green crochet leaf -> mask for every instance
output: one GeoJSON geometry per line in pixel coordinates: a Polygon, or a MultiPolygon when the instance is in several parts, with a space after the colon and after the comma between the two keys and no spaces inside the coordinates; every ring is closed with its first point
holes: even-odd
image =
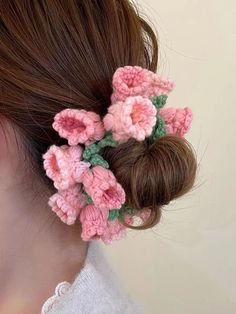
{"type": "Polygon", "coordinates": [[[117,219],[120,217],[124,218],[124,216],[128,214],[130,215],[134,215],[136,213],[136,209],[132,208],[129,206],[125,204],[121,207],[123,208],[118,209],[114,209],[109,211],[109,213],[108,220],[112,220],[117,219]]]}
{"type": "Polygon", "coordinates": [[[108,220],[113,220],[119,217],[120,215],[120,210],[118,209],[113,209],[115,210],[110,210],[109,213],[108,220]]]}
{"type": "Polygon", "coordinates": [[[83,153],[83,158],[88,161],[89,161],[92,156],[96,154],[100,151],[100,149],[96,144],[92,144],[87,146],[86,146],[83,153]]]}
{"type": "Polygon", "coordinates": [[[157,118],[157,122],[150,137],[151,140],[154,141],[158,140],[161,137],[165,135],[166,135],[165,121],[164,120],[161,116],[158,115],[157,118]]]}
{"type": "Polygon", "coordinates": [[[161,95],[159,96],[155,96],[151,98],[151,100],[154,106],[158,109],[163,108],[166,103],[166,101],[168,97],[167,95],[161,95]]]}
{"type": "Polygon", "coordinates": [[[101,148],[108,146],[113,147],[114,147],[118,146],[118,142],[114,140],[111,133],[109,133],[111,132],[107,133],[105,137],[101,140],[99,141],[97,145],[101,148]]]}
{"type": "Polygon", "coordinates": [[[109,168],[109,166],[108,162],[104,160],[102,156],[98,154],[94,154],[90,159],[89,161],[91,165],[97,166],[97,165],[101,166],[105,168],[109,168]]]}

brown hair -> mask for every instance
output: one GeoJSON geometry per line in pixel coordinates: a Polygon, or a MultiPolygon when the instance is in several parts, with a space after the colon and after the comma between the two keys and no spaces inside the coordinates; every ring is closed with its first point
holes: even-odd
{"type": "MultiPolygon", "coordinates": [[[[21,134],[26,154],[30,159],[33,170],[43,179],[50,189],[54,190],[52,181],[48,179],[43,168],[42,156],[51,144],[61,145],[67,143],[53,129],[51,125],[55,114],[66,107],[92,110],[104,116],[110,103],[112,75],[118,67],[126,65],[140,65],[156,73],[158,58],[158,40],[154,30],[139,12],[135,4],[127,0],[62,1],[58,0],[42,1],[2,0],[0,6],[0,82],[1,86],[0,101],[0,114],[15,125],[21,134]]],[[[142,229],[154,226],[160,219],[162,206],[188,192],[193,186],[196,174],[197,163],[193,149],[186,139],[173,135],[166,135],[150,145],[148,141],[138,142],[132,139],[116,148],[105,148],[102,155],[109,163],[117,179],[126,191],[128,204],[138,209],[149,208],[153,211],[150,220],[144,225],[137,228],[142,229]]]]}

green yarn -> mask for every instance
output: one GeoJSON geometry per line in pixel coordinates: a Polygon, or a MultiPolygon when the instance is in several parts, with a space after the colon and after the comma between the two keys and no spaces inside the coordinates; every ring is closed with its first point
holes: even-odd
{"type": "Polygon", "coordinates": [[[90,165],[97,166],[97,165],[101,166],[105,168],[109,168],[109,165],[107,161],[103,159],[103,157],[102,156],[98,154],[94,154],[90,159],[89,162],[92,164],[90,165]]]}
{"type": "Polygon", "coordinates": [[[112,134],[110,133],[111,132],[107,133],[105,137],[96,143],[86,146],[84,151],[83,154],[83,159],[91,163],[91,165],[95,166],[97,165],[101,166],[105,168],[109,168],[109,166],[108,162],[103,159],[103,158],[99,153],[101,149],[102,148],[107,146],[114,147],[115,147],[119,144],[112,138],[112,134]]]}
{"type": "Polygon", "coordinates": [[[83,153],[83,158],[88,161],[89,161],[91,157],[95,154],[97,154],[100,150],[100,149],[96,144],[93,144],[86,146],[83,153]]]}
{"type": "Polygon", "coordinates": [[[114,140],[111,133],[109,131],[104,138],[97,143],[97,145],[101,148],[108,146],[113,147],[114,147],[118,146],[118,142],[114,140]]]}
{"type": "Polygon", "coordinates": [[[150,137],[150,138],[153,142],[157,140],[161,137],[165,135],[166,135],[165,120],[164,122],[163,118],[158,115],[157,118],[157,122],[150,137]]]}
{"type": "Polygon", "coordinates": [[[122,217],[123,218],[126,214],[133,215],[134,215],[136,211],[135,209],[128,206],[129,205],[124,204],[122,208],[118,209],[114,209],[109,211],[109,215],[108,220],[114,220],[114,219],[122,217]]]}
{"type": "Polygon", "coordinates": [[[85,192],[84,195],[85,193],[86,203],[89,204],[93,204],[93,201],[91,197],[85,192]]]}
{"type": "Polygon", "coordinates": [[[166,101],[168,97],[167,95],[161,95],[159,96],[155,96],[151,98],[151,100],[154,106],[158,109],[162,108],[166,103],[166,101]]]}
{"type": "Polygon", "coordinates": [[[108,220],[113,220],[119,217],[120,215],[120,210],[119,209],[115,209],[113,210],[109,210],[109,213],[108,220]]]}

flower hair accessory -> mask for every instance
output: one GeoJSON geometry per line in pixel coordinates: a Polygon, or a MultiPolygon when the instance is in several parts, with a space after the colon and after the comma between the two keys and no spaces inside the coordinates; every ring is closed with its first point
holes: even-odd
{"type": "Polygon", "coordinates": [[[155,141],[166,134],[174,134],[183,137],[189,129],[192,121],[192,113],[190,108],[164,108],[168,95],[174,89],[174,83],[160,77],[155,73],[139,66],[127,66],[117,68],[113,75],[112,82],[113,91],[111,97],[111,104],[108,108],[106,115],[102,118],[94,112],[81,109],[75,109],[67,108],[56,114],[52,126],[58,133],[60,137],[67,139],[68,145],[57,146],[52,144],[43,156],[43,163],[47,176],[52,180],[57,192],[49,198],[48,204],[61,220],[68,225],[74,224],[78,217],[82,227],[81,237],[85,241],[100,239],[106,244],[124,237],[126,233],[126,227],[121,223],[119,218],[123,217],[125,222],[132,225],[134,221],[134,217],[138,216],[144,222],[149,218],[150,210],[137,211],[126,204],[126,196],[124,190],[111,171],[107,162],[100,153],[101,149],[107,146],[116,147],[132,138],[140,142],[147,138],[151,141],[155,141]]]}

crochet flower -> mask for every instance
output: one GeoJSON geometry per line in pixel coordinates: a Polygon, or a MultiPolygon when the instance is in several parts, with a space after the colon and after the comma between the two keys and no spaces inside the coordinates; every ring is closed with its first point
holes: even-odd
{"type": "Polygon", "coordinates": [[[113,84],[113,92],[111,98],[112,103],[119,101],[124,101],[127,97],[132,96],[145,96],[146,92],[149,87],[151,83],[152,76],[151,75],[152,72],[146,69],[139,66],[124,66],[117,69],[113,75],[112,86],[113,84]]]}
{"type": "Polygon", "coordinates": [[[81,179],[84,172],[90,165],[90,163],[81,160],[83,152],[83,148],[80,146],[73,146],[63,145],[59,147],[53,144],[43,156],[44,161],[43,162],[44,167],[46,171],[47,176],[53,180],[55,188],[59,189],[66,189],[77,182],[81,182],[81,179]]]}
{"type": "Polygon", "coordinates": [[[112,84],[113,86],[113,92],[111,96],[111,102],[114,103],[118,101],[124,101],[127,97],[132,96],[141,96],[145,98],[150,98],[154,96],[165,95],[169,94],[173,89],[175,85],[171,80],[165,79],[161,77],[155,73],[139,66],[125,66],[117,69],[113,76],[112,84]]]}
{"type": "Polygon", "coordinates": [[[79,184],[75,184],[75,185],[65,190],[61,190],[54,194],[50,197],[48,202],[49,206],[51,206],[53,212],[55,212],[60,219],[65,223],[69,225],[75,224],[74,223],[79,214],[81,210],[86,204],[86,199],[84,195],[81,191],[81,185],[79,184]]]}
{"type": "Polygon", "coordinates": [[[159,113],[162,118],[164,119],[166,127],[167,133],[170,133],[178,135],[182,137],[187,133],[190,127],[192,120],[193,115],[191,109],[187,107],[183,108],[164,108],[160,109],[159,113]]]}
{"type": "Polygon", "coordinates": [[[84,173],[82,182],[85,190],[87,194],[91,197],[93,202],[95,206],[101,209],[119,209],[125,201],[125,193],[122,187],[116,180],[115,176],[111,171],[100,166],[96,166],[90,169],[89,169],[84,173]]]}
{"type": "Polygon", "coordinates": [[[149,98],[156,96],[164,95],[168,95],[174,88],[175,86],[174,82],[168,79],[164,79],[155,73],[152,72],[152,77],[151,84],[147,92],[147,95],[145,95],[149,98]]]}
{"type": "MultiPolygon", "coordinates": [[[[127,229],[118,219],[114,219],[112,220],[108,220],[107,225],[107,226],[104,232],[101,236],[101,238],[105,244],[113,244],[111,243],[115,240],[119,240],[125,237],[126,235],[126,229],[127,229]]],[[[133,221],[133,217],[130,215],[126,215],[124,219],[125,219],[125,222],[131,225],[132,225],[133,221]]]]}
{"type": "Polygon", "coordinates": [[[113,104],[108,108],[108,112],[105,116],[103,120],[105,129],[112,132],[113,137],[116,141],[123,142],[127,141],[131,137],[135,138],[138,141],[143,141],[146,137],[151,136],[152,130],[156,123],[156,119],[157,110],[150,100],[139,96],[135,96],[133,97],[129,97],[123,102],[118,102],[113,104]]]}
{"type": "Polygon", "coordinates": [[[108,214],[108,210],[102,210],[94,206],[94,205],[91,204],[86,206],[81,210],[80,215],[80,219],[82,226],[82,231],[81,236],[84,241],[88,241],[93,239],[99,239],[102,234],[103,234],[105,229],[107,225],[108,214]]]}
{"type": "Polygon", "coordinates": [[[90,111],[66,108],[60,112],[55,115],[53,124],[52,125],[54,129],[58,132],[60,136],[67,139],[69,145],[76,145],[79,143],[87,145],[91,144],[101,139],[104,135],[105,131],[101,120],[99,115],[94,112],[90,111]]]}

